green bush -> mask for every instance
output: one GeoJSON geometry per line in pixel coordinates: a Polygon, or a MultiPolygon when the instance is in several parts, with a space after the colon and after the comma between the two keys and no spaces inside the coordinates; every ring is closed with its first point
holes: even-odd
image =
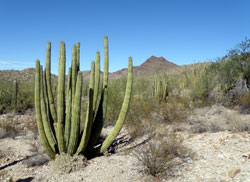
{"type": "Polygon", "coordinates": [[[124,95],[125,94],[124,91],[126,87],[126,78],[120,78],[122,79],[115,80],[111,80],[109,84],[108,93],[108,105],[106,119],[104,127],[105,126],[114,125],[118,117],[122,106],[124,95]]]}
{"type": "Polygon", "coordinates": [[[242,78],[247,80],[247,84],[250,85],[250,39],[246,39],[246,40],[241,42],[241,43],[236,45],[235,48],[230,50],[227,55],[226,55],[222,58],[218,58],[216,62],[210,65],[209,70],[210,72],[214,72],[216,75],[217,82],[218,82],[222,85],[226,85],[229,87],[234,86],[236,81],[238,78],[242,78]]]}
{"type": "Polygon", "coordinates": [[[11,108],[12,96],[12,91],[13,87],[12,86],[12,82],[3,80],[1,80],[0,83],[0,113],[4,113],[9,111],[13,108],[11,108]]]}
{"type": "Polygon", "coordinates": [[[144,99],[136,97],[134,97],[131,102],[130,105],[125,124],[125,128],[126,128],[131,138],[131,142],[137,138],[146,134],[150,134],[150,136],[154,129],[153,124],[154,126],[155,121],[152,121],[152,112],[156,112],[156,108],[157,102],[154,102],[154,99],[144,99]]]}
{"type": "Polygon", "coordinates": [[[1,82],[0,80],[0,113],[14,112],[18,112],[23,113],[29,108],[34,108],[34,89],[33,82],[18,82],[17,102],[17,105],[14,106],[12,103],[13,103],[13,82],[11,81],[2,80],[1,82]]]}

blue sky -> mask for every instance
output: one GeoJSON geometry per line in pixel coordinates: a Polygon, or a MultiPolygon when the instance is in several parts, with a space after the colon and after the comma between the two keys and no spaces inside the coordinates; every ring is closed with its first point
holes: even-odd
{"type": "Polygon", "coordinates": [[[0,69],[17,69],[19,70],[30,67],[34,67],[36,59],[40,59],[43,65],[45,61],[45,53],[47,40],[52,42],[52,72],[57,73],[59,47],[61,39],[66,43],[67,66],[70,66],[72,45],[78,41],[81,41],[81,70],[85,70],[89,69],[91,60],[95,59],[95,54],[96,50],[101,50],[101,60],[103,64],[103,47],[104,35],[108,35],[109,39],[110,72],[127,67],[128,56],[132,56],[134,65],[138,66],[151,56],[163,56],[168,60],[179,65],[188,64],[195,62],[200,62],[221,57],[230,49],[250,35],[250,0],[98,0],[13,0],[0,0],[0,69]]]}

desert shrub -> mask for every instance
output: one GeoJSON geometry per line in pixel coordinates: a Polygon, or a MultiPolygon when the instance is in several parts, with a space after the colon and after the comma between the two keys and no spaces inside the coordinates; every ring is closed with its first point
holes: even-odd
{"type": "Polygon", "coordinates": [[[239,99],[239,104],[243,106],[243,109],[250,109],[250,91],[247,95],[243,96],[242,95],[239,99]]]}
{"type": "Polygon", "coordinates": [[[173,172],[172,169],[183,162],[185,158],[187,158],[190,152],[190,150],[188,149],[182,144],[183,140],[181,136],[174,133],[168,132],[163,133],[165,134],[158,134],[151,140],[146,144],[136,149],[133,153],[137,158],[145,167],[145,172],[155,177],[163,177],[168,175],[173,172]]]}
{"type": "Polygon", "coordinates": [[[133,81],[133,95],[139,98],[139,97],[142,98],[148,97],[150,96],[151,98],[152,90],[152,77],[142,76],[144,77],[135,77],[133,81]]]}
{"type": "MultiPolygon", "coordinates": [[[[126,118],[126,122],[124,124],[132,140],[136,139],[138,137],[151,133],[154,128],[155,123],[174,122],[184,122],[188,112],[191,109],[189,101],[186,97],[176,96],[174,95],[168,96],[165,102],[158,102],[152,95],[152,82],[152,78],[148,77],[147,79],[138,79],[138,85],[134,85],[133,95],[133,99],[131,101],[129,110],[126,118]],[[145,92],[141,93],[142,95],[138,94],[141,89],[137,87],[141,87],[145,89],[145,92]]],[[[167,77],[169,80],[167,81],[171,81],[171,78],[167,77]]]]}
{"type": "Polygon", "coordinates": [[[72,156],[65,154],[61,154],[56,156],[55,160],[54,160],[50,162],[50,167],[51,165],[52,170],[58,173],[68,173],[84,169],[87,165],[87,159],[82,155],[76,155],[72,156]]]}
{"type": "Polygon", "coordinates": [[[19,112],[24,113],[27,109],[32,108],[34,108],[34,83],[32,82],[24,82],[19,84],[18,100],[17,107],[17,112],[19,112]]]}
{"type": "Polygon", "coordinates": [[[159,107],[160,114],[164,117],[164,121],[169,123],[184,122],[186,119],[188,114],[191,110],[189,103],[189,101],[184,97],[172,97],[168,98],[166,103],[162,103],[159,107]]]}
{"type": "Polygon", "coordinates": [[[239,95],[232,93],[234,87],[236,87],[239,80],[245,80],[247,86],[249,90],[250,86],[250,40],[246,39],[240,43],[235,46],[235,48],[231,49],[224,57],[220,58],[217,59],[216,62],[211,64],[208,68],[208,72],[211,74],[213,78],[212,83],[213,88],[214,88],[219,85],[223,88],[224,88],[226,98],[230,98],[230,92],[234,95],[233,99],[232,97],[233,101],[229,101],[227,100],[224,102],[228,102],[234,104],[238,104],[240,101],[240,97],[243,95],[239,95]]]}
{"type": "Polygon", "coordinates": [[[238,104],[239,100],[238,96],[231,98],[234,94],[232,89],[236,86],[239,79],[246,80],[247,86],[249,90],[250,86],[250,39],[247,39],[242,42],[229,51],[224,57],[216,59],[216,62],[210,62],[198,63],[191,65],[182,67],[175,72],[169,76],[168,85],[168,90],[171,95],[177,95],[189,100],[190,103],[195,107],[205,106],[210,105],[216,103],[227,103],[224,105],[233,104],[238,104]],[[210,94],[217,86],[220,86],[224,92],[221,96],[224,98],[211,99],[210,94]]]}
{"type": "MultiPolygon", "coordinates": [[[[238,132],[249,131],[250,129],[250,121],[248,115],[243,115],[238,111],[233,110],[225,107],[220,104],[216,104],[211,107],[197,108],[193,113],[195,117],[193,117],[187,120],[189,123],[191,127],[190,129],[195,133],[211,132],[226,131],[238,132]]],[[[235,109],[240,108],[238,105],[235,109]]]]}
{"type": "Polygon", "coordinates": [[[7,171],[5,170],[1,171],[0,172],[0,181],[5,182],[14,182],[14,179],[13,181],[12,177],[9,176],[7,171]]]}
{"type": "Polygon", "coordinates": [[[5,113],[3,112],[11,110],[11,106],[12,92],[12,82],[8,81],[1,80],[0,83],[0,113],[5,113]]]}
{"type": "Polygon", "coordinates": [[[235,46],[235,48],[231,49],[228,53],[223,59],[228,59],[234,68],[232,69],[235,69],[234,73],[236,78],[241,76],[242,78],[247,80],[247,84],[250,85],[250,39],[245,38],[245,40],[235,46]]]}
{"type": "Polygon", "coordinates": [[[21,132],[17,130],[14,124],[14,120],[9,119],[11,120],[6,121],[8,120],[4,120],[0,122],[0,138],[4,138],[10,136],[17,135],[21,132]]]}
{"type": "Polygon", "coordinates": [[[194,107],[198,107],[203,106],[208,104],[208,99],[209,93],[212,89],[214,84],[213,83],[213,74],[210,73],[212,72],[209,72],[208,68],[211,63],[203,62],[205,63],[199,63],[192,65],[192,67],[188,69],[186,68],[182,77],[181,78],[182,82],[179,83],[181,86],[178,87],[182,89],[181,94],[182,97],[186,97],[193,105],[194,107]]]}
{"type": "Polygon", "coordinates": [[[194,133],[198,133],[211,132],[213,133],[221,131],[226,131],[239,132],[250,131],[249,123],[250,123],[249,121],[243,120],[239,120],[235,118],[231,118],[233,119],[228,119],[228,121],[220,120],[220,122],[214,121],[202,121],[198,122],[193,125],[192,125],[191,129],[194,133]]]}
{"type": "Polygon", "coordinates": [[[34,106],[34,83],[32,82],[18,82],[18,83],[17,104],[15,108],[12,103],[13,86],[13,82],[11,81],[2,80],[1,82],[0,80],[0,113],[15,112],[19,112],[23,113],[29,108],[33,108],[34,106]]]}
{"type": "Polygon", "coordinates": [[[125,121],[124,125],[128,132],[130,136],[132,141],[141,136],[151,133],[154,129],[153,125],[154,121],[152,121],[152,115],[151,113],[155,111],[157,103],[152,100],[154,99],[143,99],[138,97],[134,97],[131,101],[130,107],[126,118],[126,123],[125,121]]]}
{"type": "Polygon", "coordinates": [[[33,132],[34,134],[38,134],[37,125],[35,117],[35,115],[18,115],[11,113],[9,114],[5,114],[0,120],[0,138],[9,137],[14,137],[24,133],[28,130],[33,132]]]}
{"type": "Polygon", "coordinates": [[[108,89],[108,104],[107,113],[105,121],[105,126],[114,125],[118,117],[122,106],[124,95],[125,94],[124,91],[126,88],[126,78],[120,78],[122,79],[114,80],[110,81],[108,89]]]}

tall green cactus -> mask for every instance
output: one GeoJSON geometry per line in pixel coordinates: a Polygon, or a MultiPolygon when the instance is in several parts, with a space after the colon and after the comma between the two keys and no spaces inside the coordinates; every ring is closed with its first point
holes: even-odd
{"type": "Polygon", "coordinates": [[[78,41],[77,46],[73,44],[72,55],[72,66],[68,72],[67,84],[65,88],[65,69],[66,59],[64,42],[61,42],[60,47],[58,74],[57,107],[55,107],[51,84],[51,72],[50,68],[51,62],[51,45],[49,41],[47,47],[46,66],[44,74],[39,60],[36,61],[35,95],[35,102],[37,123],[41,141],[48,155],[54,160],[56,154],[67,153],[70,155],[77,154],[81,154],[88,155],[93,152],[102,153],[111,145],[119,133],[124,122],[129,105],[132,87],[132,57],[129,58],[128,74],[127,85],[125,93],[125,96],[120,114],[116,124],[112,132],[100,146],[96,148],[95,145],[96,145],[102,129],[106,114],[107,109],[108,67],[108,39],[105,35],[104,42],[104,74],[102,83],[100,80],[100,54],[97,50],[96,58],[96,62],[93,61],[91,65],[91,74],[88,89],[88,94],[89,98],[84,128],[83,131],[80,131],[81,116],[82,100],[82,89],[83,85],[81,72],[79,71],[80,63],[80,44],[78,41]]]}
{"type": "Polygon", "coordinates": [[[161,102],[166,101],[167,95],[168,97],[167,82],[166,75],[154,75],[153,79],[152,96],[156,99],[157,99],[158,102],[161,102]]]}
{"type": "Polygon", "coordinates": [[[18,89],[18,85],[16,79],[13,83],[13,87],[12,98],[12,105],[15,112],[16,112],[17,106],[17,101],[18,89]]]}

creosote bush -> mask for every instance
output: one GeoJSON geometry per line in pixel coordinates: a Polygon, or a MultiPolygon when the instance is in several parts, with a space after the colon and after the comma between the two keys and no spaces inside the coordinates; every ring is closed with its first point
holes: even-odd
{"type": "Polygon", "coordinates": [[[170,132],[166,132],[162,134],[156,134],[154,138],[144,145],[135,149],[134,154],[145,167],[145,173],[149,174],[155,177],[165,177],[170,174],[174,172],[173,169],[177,166],[183,163],[190,153],[190,150],[187,148],[182,144],[183,140],[181,136],[175,133],[170,132]]]}
{"type": "Polygon", "coordinates": [[[161,104],[159,109],[160,113],[164,118],[165,122],[169,123],[184,122],[185,122],[186,119],[189,112],[191,112],[191,108],[190,108],[189,104],[185,98],[175,97],[170,97],[172,98],[168,98],[167,102],[161,104]]]}
{"type": "Polygon", "coordinates": [[[16,136],[21,133],[21,131],[17,129],[15,125],[15,121],[12,119],[8,119],[10,120],[6,120],[0,121],[0,139],[3,138],[5,138],[11,136],[16,136]]]}
{"type": "Polygon", "coordinates": [[[130,106],[127,117],[125,125],[125,127],[127,130],[131,138],[131,141],[135,140],[137,138],[142,136],[146,134],[152,133],[153,128],[152,125],[155,121],[152,121],[152,118],[151,113],[155,111],[157,107],[155,106],[159,103],[155,102],[152,101],[155,99],[146,99],[138,97],[134,97],[134,98],[131,103],[130,106]]]}
{"type": "Polygon", "coordinates": [[[106,118],[104,125],[105,126],[113,126],[115,123],[117,118],[118,118],[123,101],[124,95],[125,94],[124,91],[126,88],[126,80],[125,78],[121,78],[121,79],[114,80],[110,80],[108,90],[108,108],[106,118]]]}
{"type": "Polygon", "coordinates": [[[242,105],[243,109],[250,109],[250,90],[249,93],[247,95],[243,96],[242,95],[239,99],[239,104],[242,105]]]}

